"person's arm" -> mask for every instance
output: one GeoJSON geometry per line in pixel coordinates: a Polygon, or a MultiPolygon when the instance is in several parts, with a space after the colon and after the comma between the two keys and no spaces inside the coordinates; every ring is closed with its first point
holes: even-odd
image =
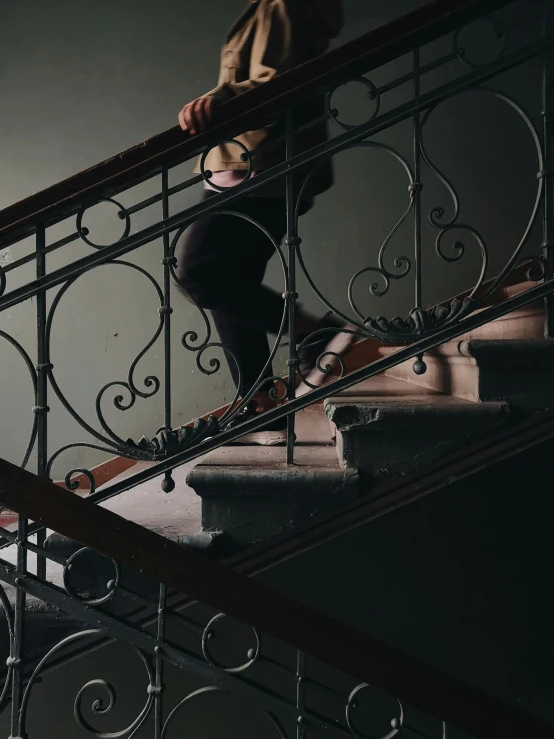
{"type": "Polygon", "coordinates": [[[206,130],[212,122],[215,106],[247,91],[253,89],[295,66],[293,51],[291,20],[284,0],[274,0],[268,4],[267,12],[262,14],[257,26],[252,46],[250,62],[249,79],[240,82],[220,85],[199,99],[185,106],[179,114],[179,122],[183,130],[188,130],[192,134],[206,130]]]}

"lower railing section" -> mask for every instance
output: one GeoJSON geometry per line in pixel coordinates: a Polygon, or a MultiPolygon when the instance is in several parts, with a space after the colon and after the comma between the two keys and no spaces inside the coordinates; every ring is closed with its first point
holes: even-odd
{"type": "MultiPolygon", "coordinates": [[[[0,502],[21,512],[17,564],[0,561],[0,577],[6,584],[1,597],[9,643],[8,669],[4,691],[5,711],[11,712],[12,737],[40,736],[34,712],[40,710],[35,700],[39,680],[42,693],[55,678],[51,671],[63,663],[64,650],[80,645],[84,650],[102,640],[115,640],[129,646],[129,661],[121,675],[135,685],[139,668],[145,681],[132,702],[137,714],[125,729],[108,725],[115,716],[116,689],[105,678],[96,676],[75,688],[74,716],[84,735],[169,737],[194,732],[198,714],[207,726],[220,701],[239,701],[241,715],[258,714],[267,735],[317,737],[322,731],[335,736],[371,737],[415,736],[440,739],[450,725],[478,738],[554,737],[553,727],[366,635],[353,630],[261,584],[183,548],[8,463],[0,462],[0,502]],[[49,562],[47,579],[31,573],[26,561],[30,551],[49,559],[51,554],[28,541],[26,516],[83,544],[84,548],[68,559],[58,556],[49,562]],[[37,645],[25,601],[32,601],[34,614],[42,612],[37,603],[46,604],[42,618],[47,619],[52,606],[71,620],[71,627],[59,642],[37,645]],[[170,606],[173,593],[187,595],[199,604],[180,614],[170,606]],[[142,627],[129,616],[139,609],[158,609],[153,625],[142,627]],[[185,673],[172,684],[168,665],[180,668],[185,673]],[[187,689],[177,696],[176,687],[185,684],[187,689]]],[[[108,673],[111,647],[107,643],[102,654],[108,673]]],[[[80,656],[64,666],[64,670],[78,669],[80,656]]],[[[248,729],[236,724],[237,737],[248,729]]]]}

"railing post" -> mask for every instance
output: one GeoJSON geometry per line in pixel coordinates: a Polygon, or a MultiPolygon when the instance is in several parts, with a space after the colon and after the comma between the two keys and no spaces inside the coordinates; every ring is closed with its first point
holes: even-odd
{"type": "MultiPolygon", "coordinates": [[[[286,201],[287,235],[286,243],[288,255],[288,287],[285,295],[287,303],[289,340],[288,377],[288,387],[287,392],[288,400],[294,400],[296,393],[296,386],[298,362],[296,328],[296,303],[298,296],[296,292],[296,250],[301,242],[297,230],[295,191],[296,174],[290,173],[286,175],[286,201]]],[[[294,464],[295,424],[295,414],[290,414],[287,418],[287,438],[286,461],[289,465],[294,464]]],[[[289,110],[286,115],[286,158],[287,162],[294,156],[294,110],[289,110]]]]}
{"type": "MultiPolygon", "coordinates": [[[[42,290],[37,293],[36,302],[37,348],[37,397],[34,411],[37,415],[37,473],[39,477],[45,477],[48,460],[48,370],[49,366],[47,362],[49,353],[46,343],[46,324],[47,318],[46,291],[42,290]]],[[[45,250],[46,244],[45,229],[43,225],[38,225],[36,233],[36,274],[38,280],[46,275],[46,263],[45,250]]],[[[46,579],[46,557],[37,554],[37,578],[46,579]]],[[[42,528],[37,534],[37,544],[42,547],[46,537],[46,529],[42,528]]]]}
{"type": "MultiPolygon", "coordinates": [[[[171,371],[171,274],[170,267],[175,258],[171,256],[170,234],[166,230],[163,235],[163,255],[164,280],[163,284],[164,304],[160,309],[164,324],[164,425],[169,432],[172,428],[172,408],[171,404],[172,398],[171,371]]],[[[162,171],[162,217],[165,223],[169,216],[169,197],[168,170],[165,166],[162,171]]],[[[171,470],[166,472],[162,484],[162,489],[167,493],[172,492],[175,486],[171,470]]]]}
{"type": "Polygon", "coordinates": [[[26,601],[26,591],[22,581],[27,569],[27,555],[28,517],[19,514],[18,521],[17,544],[17,577],[15,581],[16,589],[13,630],[13,635],[10,652],[10,656],[7,663],[12,669],[11,712],[11,731],[9,739],[25,739],[22,729],[23,725],[22,704],[24,689],[24,644],[26,601]]]}
{"type": "MultiPolygon", "coordinates": [[[[413,116],[413,129],[414,143],[413,147],[414,169],[414,181],[410,188],[410,196],[413,200],[414,206],[414,240],[415,302],[414,308],[418,309],[422,308],[422,218],[421,195],[423,187],[421,180],[422,170],[421,164],[422,160],[422,135],[421,112],[417,109],[413,116]]],[[[415,48],[413,54],[414,101],[418,102],[421,94],[421,57],[420,48],[415,48]]],[[[423,374],[426,370],[423,354],[418,356],[417,360],[414,365],[414,373],[423,374]]]]}
{"type": "MultiPolygon", "coordinates": [[[[545,280],[554,280],[554,52],[549,49],[543,54],[542,108],[543,127],[544,169],[538,176],[544,178],[543,196],[544,200],[543,237],[543,254],[545,266],[545,280]]],[[[546,297],[545,324],[545,337],[554,339],[554,295],[550,294],[546,297]]],[[[546,14],[544,25],[544,31],[545,39],[548,34],[552,14],[550,8],[546,14]]]]}
{"type": "MultiPolygon", "coordinates": [[[[414,201],[414,257],[415,279],[415,308],[422,308],[422,230],[421,207],[421,192],[422,188],[421,177],[421,112],[415,111],[413,118],[414,140],[414,180],[411,195],[414,201]]],[[[421,91],[420,51],[418,47],[413,53],[414,91],[414,100],[419,100],[421,91]]]]}
{"type": "MultiPolygon", "coordinates": [[[[161,739],[163,728],[163,696],[164,686],[163,682],[164,676],[164,669],[163,658],[159,652],[158,647],[155,662],[154,708],[155,739],[161,739]]],[[[165,635],[166,610],[167,590],[166,585],[160,584],[159,591],[159,598],[157,620],[157,639],[160,643],[164,641],[165,635]]]]}
{"type": "Polygon", "coordinates": [[[306,727],[304,714],[305,712],[305,660],[306,658],[304,652],[298,650],[297,655],[297,664],[296,677],[297,685],[296,690],[297,724],[297,739],[305,739],[306,733],[306,727]]]}

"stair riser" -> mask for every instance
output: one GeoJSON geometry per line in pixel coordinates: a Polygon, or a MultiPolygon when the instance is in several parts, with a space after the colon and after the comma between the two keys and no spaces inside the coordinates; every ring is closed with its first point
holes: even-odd
{"type": "Polygon", "coordinates": [[[406,428],[392,426],[388,429],[376,422],[375,427],[336,431],[337,448],[341,463],[348,468],[357,468],[362,478],[368,481],[404,475],[436,460],[502,427],[507,421],[507,416],[491,424],[481,424],[477,427],[469,428],[458,428],[456,433],[452,433],[455,422],[434,424],[415,423],[406,428]]]}
{"type": "Polygon", "coordinates": [[[442,393],[473,401],[484,400],[479,387],[479,370],[473,361],[462,358],[456,359],[425,356],[427,371],[422,375],[416,375],[413,369],[413,361],[406,362],[384,373],[389,377],[442,393]]]}
{"type": "MultiPolygon", "coordinates": [[[[302,438],[302,419],[308,426],[314,422],[319,429],[315,435],[313,428],[308,443],[301,441],[295,450],[294,465],[286,465],[285,447],[233,446],[223,448],[209,455],[203,462],[192,469],[187,478],[187,484],[201,499],[201,527],[204,534],[224,532],[223,546],[237,550],[275,535],[292,526],[306,521],[332,507],[336,507],[358,498],[358,474],[354,471],[341,469],[338,464],[325,414],[322,407],[316,412],[300,414],[299,432],[302,438]],[[325,438],[326,445],[312,443],[325,438]]],[[[305,440],[310,430],[305,427],[303,436],[305,440]]]]}
{"type": "Polygon", "coordinates": [[[294,496],[273,496],[255,500],[251,497],[224,496],[204,498],[202,502],[202,528],[204,532],[225,531],[226,539],[238,548],[244,547],[263,540],[289,529],[293,525],[301,524],[322,513],[333,506],[342,505],[357,498],[357,492],[340,488],[333,494],[318,495],[315,491],[312,495],[303,495],[301,500],[294,496]]]}
{"type": "Polygon", "coordinates": [[[189,483],[202,499],[202,531],[208,533],[225,531],[225,541],[235,547],[244,547],[279,533],[295,524],[304,522],[330,508],[358,498],[358,474],[354,471],[343,471],[339,469],[313,470],[286,467],[282,469],[260,471],[256,474],[248,470],[227,469],[223,470],[200,466],[189,475],[189,483]]]}

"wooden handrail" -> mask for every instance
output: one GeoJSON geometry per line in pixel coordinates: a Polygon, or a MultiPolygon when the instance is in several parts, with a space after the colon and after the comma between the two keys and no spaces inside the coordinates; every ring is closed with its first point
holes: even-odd
{"type": "Polygon", "coordinates": [[[513,0],[434,0],[424,6],[374,30],[332,51],[279,76],[270,82],[224,103],[219,110],[219,123],[207,132],[191,137],[176,126],[98,164],[0,211],[0,244],[12,243],[32,231],[38,222],[47,223],[55,218],[76,212],[81,205],[118,192],[129,187],[156,172],[160,167],[191,157],[213,142],[262,125],[268,118],[318,92],[351,77],[369,72],[421,45],[452,31],[479,16],[509,4],[513,0]]]}
{"type": "Polygon", "coordinates": [[[208,559],[103,508],[92,504],[10,463],[0,460],[0,502],[33,520],[144,574],[195,600],[207,604],[327,663],[469,733],[478,739],[519,739],[529,735],[541,739],[554,739],[554,727],[418,660],[324,615],[260,583],[208,559]]]}

